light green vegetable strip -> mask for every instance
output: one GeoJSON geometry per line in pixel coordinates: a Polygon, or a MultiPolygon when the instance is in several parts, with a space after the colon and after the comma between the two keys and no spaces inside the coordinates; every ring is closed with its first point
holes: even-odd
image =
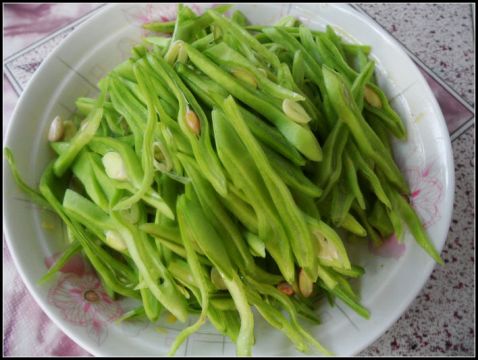
{"type": "Polygon", "coordinates": [[[114,210],[122,210],[130,207],[144,196],[151,186],[154,179],[153,156],[152,152],[153,144],[153,135],[157,119],[151,95],[151,85],[147,77],[138,63],[134,65],[134,73],[137,79],[141,91],[146,100],[148,111],[148,116],[146,126],[144,132],[144,138],[142,144],[141,156],[143,172],[143,179],[138,189],[134,195],[122,201],[115,205],[114,210]]]}
{"type": "Polygon", "coordinates": [[[241,138],[252,157],[263,178],[274,203],[288,234],[294,254],[300,266],[304,268],[312,278],[316,279],[316,259],[314,255],[316,248],[315,244],[312,240],[309,230],[306,223],[293,199],[291,194],[282,180],[270,165],[264,152],[251,133],[244,121],[235,102],[232,97],[228,97],[224,103],[224,110],[226,114],[226,118],[241,138]]]}
{"type": "Polygon", "coordinates": [[[245,288],[238,275],[234,273],[233,278],[228,278],[224,273],[223,279],[228,289],[240,315],[241,322],[239,334],[237,339],[236,356],[251,356],[252,352],[252,347],[254,339],[254,319],[253,314],[247,300],[245,288]]]}
{"type": "Polygon", "coordinates": [[[200,300],[202,309],[201,314],[196,323],[184,329],[177,337],[168,354],[170,356],[174,355],[177,350],[187,337],[194,333],[202,326],[205,321],[209,305],[209,297],[205,280],[206,275],[204,274],[203,269],[195,252],[191,244],[196,235],[193,225],[190,218],[187,213],[189,212],[189,206],[184,196],[181,196],[177,204],[178,220],[183,241],[186,250],[188,263],[191,268],[191,272],[194,279],[200,290],[201,296],[200,300]]]}
{"type": "Polygon", "coordinates": [[[58,176],[62,176],[71,165],[77,155],[81,150],[92,138],[95,134],[100,124],[103,114],[103,108],[97,108],[91,112],[85,120],[85,125],[80,128],[76,135],[71,139],[71,143],[67,150],[63,153],[55,160],[54,167],[55,174],[58,176]]]}
{"type": "Polygon", "coordinates": [[[13,176],[16,183],[20,189],[30,197],[32,201],[33,201],[39,205],[45,207],[50,207],[49,204],[39,192],[32,188],[27,184],[23,181],[18,171],[11,149],[5,146],[4,151],[4,155],[8,161],[13,176]]]}
{"type": "Polygon", "coordinates": [[[321,149],[319,144],[311,131],[287,118],[284,113],[273,105],[261,98],[256,96],[238,82],[234,77],[223,70],[216,65],[205,56],[188,44],[184,44],[188,52],[189,57],[194,64],[212,79],[216,81],[230,93],[253,108],[264,116],[270,121],[275,124],[279,131],[303,154],[311,160],[316,161],[320,161],[322,157],[321,149]]]}
{"type": "Polygon", "coordinates": [[[182,131],[189,139],[195,157],[203,173],[211,183],[219,194],[226,195],[227,191],[225,176],[215,153],[212,148],[211,140],[210,138],[208,121],[203,110],[194,97],[171,67],[162,59],[158,57],[157,58],[149,57],[150,63],[154,64],[177,98],[179,103],[178,121],[182,131]],[[187,112],[193,110],[199,122],[199,136],[193,133],[187,122],[186,117],[188,116],[187,112]],[[191,105],[192,109],[187,105],[191,105]]]}
{"type": "Polygon", "coordinates": [[[365,121],[359,112],[356,105],[346,84],[338,73],[326,67],[323,67],[324,80],[333,105],[340,118],[346,123],[354,137],[360,150],[366,155],[373,159],[389,180],[401,190],[405,193],[409,193],[408,186],[393,159],[388,152],[383,144],[375,133],[365,121]]]}

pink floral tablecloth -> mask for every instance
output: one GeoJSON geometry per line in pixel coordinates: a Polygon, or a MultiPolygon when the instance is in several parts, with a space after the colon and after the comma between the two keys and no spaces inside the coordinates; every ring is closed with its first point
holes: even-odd
{"type": "MultiPolygon", "coordinates": [[[[434,271],[424,290],[410,308],[392,328],[360,355],[474,355],[474,278],[469,271],[474,264],[474,239],[469,231],[474,214],[474,203],[467,207],[460,207],[460,202],[475,198],[470,178],[474,169],[474,153],[470,152],[474,145],[474,137],[469,130],[474,128],[474,83],[464,83],[461,79],[474,77],[474,66],[469,67],[469,60],[474,63],[474,50],[472,44],[466,49],[459,49],[462,42],[464,47],[474,31],[471,22],[471,13],[466,4],[446,5],[443,9],[433,5],[387,5],[359,4],[354,7],[374,18],[410,49],[410,53],[422,71],[434,92],[443,110],[454,146],[457,177],[457,189],[455,211],[449,236],[443,254],[449,270],[434,271]],[[444,53],[429,54],[421,43],[417,45],[414,37],[431,38],[428,47],[433,48],[433,41],[441,44],[444,53]],[[437,313],[450,321],[445,324],[436,322],[431,314],[437,313]],[[443,76],[441,70],[452,67],[452,63],[462,66],[453,69],[454,73],[443,76]],[[445,33],[440,22],[452,17],[453,21],[445,33]],[[430,298],[443,298],[447,303],[430,303],[430,298]],[[389,13],[395,14],[392,20],[387,17],[389,13]]],[[[4,18],[3,136],[18,98],[42,60],[78,25],[104,4],[97,3],[75,4],[17,4],[3,4],[4,18]]],[[[26,289],[16,269],[4,239],[3,246],[3,334],[3,356],[86,356],[90,355],[62,332],[43,312],[26,289]]],[[[91,290],[90,295],[101,298],[95,307],[111,305],[94,277],[84,276],[75,278],[75,272],[63,275],[70,280],[68,290],[59,282],[50,295],[72,320],[90,327],[95,336],[101,337],[102,325],[94,317],[95,309],[90,303],[74,298],[74,293],[83,294],[91,290]]],[[[418,185],[414,191],[417,199],[425,199],[427,194],[420,194],[420,181],[434,181],[428,166],[411,169],[418,185]]],[[[416,207],[425,206],[429,222],[434,221],[432,207],[417,201],[416,207]]],[[[111,318],[115,317],[119,311],[115,306],[110,306],[111,318]]],[[[385,246],[382,251],[391,251],[385,246]]]]}

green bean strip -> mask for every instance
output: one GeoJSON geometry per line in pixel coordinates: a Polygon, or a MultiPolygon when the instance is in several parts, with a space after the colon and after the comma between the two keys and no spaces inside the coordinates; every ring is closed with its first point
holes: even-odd
{"type": "Polygon", "coordinates": [[[348,144],[349,149],[348,154],[356,166],[358,171],[368,180],[374,191],[379,200],[388,208],[392,208],[390,200],[386,194],[379,179],[373,170],[363,158],[356,147],[352,142],[348,144]]]}
{"type": "Polygon", "coordinates": [[[244,46],[248,46],[253,49],[256,53],[262,60],[266,64],[270,64],[274,69],[278,69],[280,63],[278,59],[273,53],[269,51],[260,43],[246,30],[239,25],[224,16],[221,15],[215,11],[209,10],[208,12],[212,17],[217,24],[225,31],[227,31],[232,34],[244,46]]]}
{"type": "Polygon", "coordinates": [[[375,64],[373,61],[370,61],[360,74],[355,79],[352,85],[351,92],[359,110],[362,111],[364,106],[363,101],[364,97],[364,93],[366,85],[370,80],[374,72],[375,64]]]}
{"type": "Polygon", "coordinates": [[[245,288],[238,275],[234,273],[233,278],[228,278],[224,273],[223,279],[236,306],[241,320],[240,330],[237,339],[237,343],[236,352],[237,356],[251,356],[251,351],[254,339],[253,330],[254,332],[254,317],[247,300],[245,288]]]}
{"type": "Polygon", "coordinates": [[[377,101],[377,104],[372,104],[366,103],[365,108],[369,111],[373,113],[382,119],[384,124],[390,131],[396,137],[401,140],[405,140],[407,135],[406,129],[404,123],[395,111],[391,107],[389,103],[387,98],[383,92],[379,87],[369,82],[367,90],[373,94],[378,97],[379,101],[377,101]]]}
{"type": "Polygon", "coordinates": [[[198,257],[191,244],[193,240],[197,237],[196,232],[191,230],[195,228],[191,222],[192,218],[187,214],[190,210],[185,198],[182,196],[178,199],[177,206],[178,220],[182,238],[186,250],[188,263],[191,269],[191,274],[199,288],[201,296],[200,299],[202,309],[201,314],[196,323],[186,328],[179,334],[169,352],[168,355],[172,356],[187,337],[199,329],[205,321],[209,305],[208,287],[205,280],[206,276],[200,263],[198,257]]]}
{"type": "Polygon", "coordinates": [[[204,53],[215,62],[224,67],[236,69],[245,68],[254,75],[259,87],[263,92],[264,96],[272,95],[272,96],[282,100],[285,99],[291,99],[295,101],[301,101],[306,99],[303,96],[270,80],[264,75],[251,63],[239,53],[224,43],[220,43],[207,49],[204,53]]]}
{"type": "Polygon", "coordinates": [[[31,200],[41,206],[47,208],[51,206],[40,193],[31,187],[23,181],[18,171],[13,154],[10,148],[6,147],[4,149],[4,155],[6,158],[9,165],[16,184],[24,193],[28,195],[31,200]]]}
{"type": "Polygon", "coordinates": [[[103,108],[98,108],[91,112],[85,120],[85,124],[71,140],[70,145],[67,150],[63,153],[55,160],[54,169],[56,176],[62,176],[72,164],[77,155],[85,145],[89,142],[96,132],[100,124],[103,114],[103,108]]]}
{"type": "Polygon", "coordinates": [[[289,142],[293,144],[300,152],[311,160],[316,161],[320,161],[322,157],[321,148],[311,131],[290,120],[284,113],[266,101],[261,98],[256,96],[240,84],[230,75],[221,69],[206,57],[188,44],[184,44],[191,60],[198,68],[222,86],[233,95],[256,110],[273,123],[289,142]]]}
{"type": "Polygon", "coordinates": [[[232,244],[226,248],[229,251],[231,260],[240,268],[250,269],[251,272],[255,267],[254,261],[242,236],[230,217],[229,217],[213,189],[206,180],[202,178],[195,163],[192,159],[182,155],[178,155],[186,170],[192,179],[192,183],[202,206],[213,219],[211,219],[214,224],[232,240],[232,244]]]}
{"type": "Polygon", "coordinates": [[[312,197],[318,197],[322,195],[322,190],[317,186],[310,181],[303,173],[300,168],[295,166],[277,154],[266,147],[262,147],[273,169],[278,173],[280,173],[285,184],[286,184],[291,188],[312,197]]]}
{"type": "Polygon", "coordinates": [[[359,149],[374,160],[379,168],[383,170],[389,180],[405,193],[408,193],[408,186],[393,159],[388,153],[384,145],[366,122],[358,111],[345,82],[340,77],[336,72],[325,67],[323,69],[325,82],[334,108],[342,120],[347,124],[357,143],[359,149]]]}
{"type": "Polygon", "coordinates": [[[129,208],[143,197],[151,186],[154,179],[154,174],[152,150],[153,146],[153,134],[157,119],[156,114],[151,96],[151,85],[140,65],[135,64],[133,69],[139,85],[140,90],[145,98],[147,104],[148,114],[147,120],[144,132],[144,136],[142,144],[141,158],[143,171],[143,179],[135,194],[128,198],[123,200],[116,204],[113,210],[120,210],[129,208]]]}
{"type": "Polygon", "coordinates": [[[284,183],[270,165],[265,154],[247,127],[232,97],[228,97],[224,103],[224,110],[226,114],[226,118],[241,138],[252,157],[263,178],[277,210],[283,222],[288,233],[291,246],[300,266],[304,268],[312,278],[316,278],[316,259],[313,255],[316,249],[315,244],[312,240],[306,224],[289,191],[284,183]]]}
{"type": "Polygon", "coordinates": [[[129,253],[148,287],[161,304],[178,318],[182,322],[186,321],[188,316],[184,297],[180,295],[176,287],[172,284],[172,280],[165,276],[164,271],[162,275],[163,282],[160,286],[155,280],[151,271],[154,267],[152,263],[154,258],[151,258],[152,254],[145,249],[148,242],[141,233],[121,217],[118,212],[112,211],[110,216],[116,223],[116,230],[126,245],[129,253]]]}
{"type": "Polygon", "coordinates": [[[250,204],[255,210],[257,217],[257,225],[258,233],[261,238],[266,244],[266,248],[275,260],[282,274],[287,281],[294,282],[294,269],[292,255],[289,242],[282,224],[279,222],[277,211],[269,206],[272,201],[262,178],[257,168],[253,166],[253,161],[246,148],[233,128],[225,118],[218,110],[214,110],[212,118],[218,154],[226,169],[235,183],[247,193],[249,199],[255,199],[250,204]]]}
{"type": "Polygon", "coordinates": [[[38,285],[42,285],[51,279],[57,272],[61,270],[70,259],[82,249],[82,247],[79,241],[75,239],[62,254],[49,269],[47,273],[40,278],[37,282],[38,285]]]}
{"type": "Polygon", "coordinates": [[[322,54],[327,54],[327,57],[324,57],[324,60],[327,60],[326,65],[341,71],[347,78],[350,83],[355,79],[358,75],[347,63],[340,52],[331,40],[325,35],[320,34],[316,38],[316,43],[320,50],[322,54]]]}
{"type": "Polygon", "coordinates": [[[354,195],[359,205],[363,209],[367,208],[366,207],[364,196],[361,190],[358,182],[356,164],[352,160],[350,156],[344,150],[343,157],[343,162],[346,180],[349,188],[354,195]]]}
{"type": "MultiPolygon", "coordinates": [[[[392,209],[397,209],[401,217],[406,224],[419,245],[439,264],[444,266],[444,263],[439,254],[435,248],[415,211],[403,195],[391,189],[389,184],[385,181],[383,181],[386,190],[392,201],[392,209]]],[[[383,173],[379,175],[383,177],[383,173]]]]}
{"type": "Polygon", "coordinates": [[[91,242],[75,221],[70,220],[64,211],[62,206],[57,199],[52,190],[52,188],[58,189],[58,179],[54,176],[53,161],[46,169],[41,178],[39,188],[40,192],[44,197],[45,199],[71,230],[75,239],[76,239],[80,242],[85,253],[93,266],[98,272],[98,273],[107,284],[112,289],[116,292],[125,296],[136,298],[138,297],[137,293],[133,290],[126,288],[116,281],[114,274],[111,271],[100,259],[97,255],[97,248],[95,249],[93,241],[91,242]]]}
{"type": "Polygon", "coordinates": [[[179,108],[178,121],[182,131],[186,135],[190,142],[195,157],[202,171],[218,193],[224,195],[227,193],[226,182],[224,174],[216,155],[212,148],[209,131],[208,121],[202,109],[180,78],[166,62],[159,57],[156,58],[150,57],[148,58],[165,80],[174,93],[179,102],[179,108]],[[189,110],[188,103],[191,105],[199,122],[199,140],[187,123],[186,117],[189,110]]]}
{"type": "Polygon", "coordinates": [[[175,21],[166,21],[164,22],[155,22],[147,23],[143,24],[143,28],[153,31],[163,33],[172,33],[174,30],[175,25],[175,21]]]}
{"type": "Polygon", "coordinates": [[[272,326],[285,333],[286,336],[290,339],[297,349],[299,351],[305,352],[308,351],[308,347],[304,341],[303,336],[296,331],[282,313],[277,309],[264,300],[262,300],[260,296],[246,288],[247,295],[249,302],[253,304],[264,319],[272,326]]]}
{"type": "Polygon", "coordinates": [[[363,237],[367,236],[367,232],[366,231],[358,221],[349,213],[347,213],[344,218],[340,226],[353,234],[357,235],[358,236],[363,237]]]}
{"type": "Polygon", "coordinates": [[[299,50],[303,53],[304,59],[306,66],[306,73],[309,78],[319,87],[321,95],[326,93],[325,88],[323,76],[321,66],[305,48],[300,42],[291,35],[283,28],[264,28],[263,32],[268,36],[275,42],[280,44],[286,47],[290,52],[294,52],[299,50]]]}
{"type": "Polygon", "coordinates": [[[370,224],[376,228],[384,239],[388,238],[394,232],[394,228],[390,219],[388,215],[388,212],[381,202],[376,201],[368,218],[370,224]]]}
{"type": "MultiPolygon", "coordinates": [[[[290,160],[297,165],[304,165],[305,161],[295,148],[291,145],[277,129],[270,126],[261,119],[243,107],[239,108],[248,126],[256,137],[262,142],[290,160]]],[[[211,108],[215,106],[220,107],[224,100],[229,94],[221,87],[209,78],[200,75],[194,72],[184,65],[180,64],[177,68],[178,72],[196,95],[208,104],[211,108]]]]}

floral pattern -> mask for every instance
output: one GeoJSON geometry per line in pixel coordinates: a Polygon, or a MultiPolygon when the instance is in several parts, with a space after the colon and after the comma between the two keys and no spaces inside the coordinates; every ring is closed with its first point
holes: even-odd
{"type": "Polygon", "coordinates": [[[410,203],[420,217],[425,228],[428,228],[439,220],[440,216],[439,205],[443,195],[443,185],[434,173],[436,169],[433,162],[432,162],[423,168],[411,168],[406,171],[406,178],[408,179],[410,187],[410,203]]]}
{"type": "Polygon", "coordinates": [[[79,259],[73,259],[73,266],[71,261],[62,269],[63,273],[54,287],[49,290],[48,297],[49,302],[59,309],[64,319],[76,325],[86,327],[88,335],[97,341],[98,345],[102,344],[107,336],[107,325],[121,315],[123,311],[119,303],[109,298],[102,286],[100,281],[94,272],[93,273],[84,262],[80,265],[79,259]],[[69,268],[69,272],[64,271],[69,268]]]}

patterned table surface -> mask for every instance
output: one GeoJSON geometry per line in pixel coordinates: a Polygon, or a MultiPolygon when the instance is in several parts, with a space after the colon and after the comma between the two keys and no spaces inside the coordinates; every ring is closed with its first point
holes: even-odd
{"type": "MultiPolygon", "coordinates": [[[[474,7],[468,4],[359,4],[351,5],[376,21],[400,42],[422,71],[435,94],[445,116],[452,141],[455,162],[456,184],[454,211],[450,231],[442,253],[446,266],[436,267],[420,294],[395,324],[374,343],[362,352],[358,356],[413,355],[460,355],[471,356],[475,354],[475,312],[474,293],[475,289],[474,254],[474,153],[475,137],[474,102],[475,96],[474,7]]],[[[83,4],[4,4],[4,33],[3,136],[19,96],[42,61],[75,27],[104,5],[97,3],[83,4]]],[[[87,352],[72,341],[53,324],[35,302],[24,286],[14,266],[4,240],[3,247],[4,339],[4,356],[89,356],[87,352]]]]}

